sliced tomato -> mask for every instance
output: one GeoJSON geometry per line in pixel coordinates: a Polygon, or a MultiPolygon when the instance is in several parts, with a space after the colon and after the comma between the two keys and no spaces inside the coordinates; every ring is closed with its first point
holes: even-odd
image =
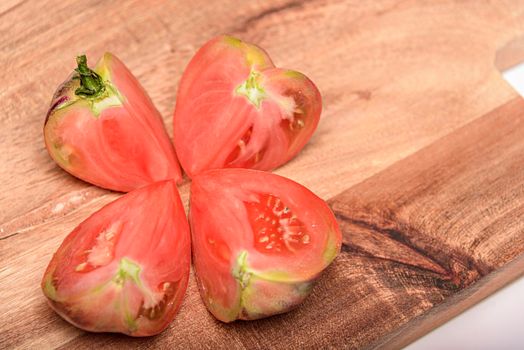
{"type": "Polygon", "coordinates": [[[85,63],[78,63],[85,75],[81,80],[80,68],[57,90],[44,125],[44,137],[49,154],[62,168],[78,178],[104,188],[126,192],[157,181],[170,179],[181,180],[181,172],[173,147],[165,130],[161,116],[146,93],[132,74],[118,58],[107,52],[101,59],[94,70],[89,69],[85,63]]]}
{"type": "Polygon", "coordinates": [[[286,178],[266,172],[244,169],[220,169],[208,171],[194,177],[191,187],[190,219],[192,234],[194,264],[201,296],[211,313],[221,321],[228,322],[238,319],[255,319],[285,312],[298,305],[309,293],[315,279],[333,260],[340,250],[342,237],[334,216],[325,202],[303,186],[286,178]]]}
{"type": "Polygon", "coordinates": [[[175,147],[182,166],[188,175],[192,176],[208,169],[236,167],[270,170],[284,164],[300,151],[311,137],[319,121],[321,110],[321,96],[315,85],[304,75],[295,71],[276,68],[265,51],[258,47],[229,36],[220,36],[206,43],[195,55],[185,70],[179,87],[174,118],[174,133],[175,147]]]}
{"type": "Polygon", "coordinates": [[[42,288],[52,307],[59,315],[77,327],[94,332],[119,332],[134,336],[147,336],[157,334],[167,327],[178,311],[187,287],[190,263],[190,233],[184,210],[174,181],[164,181],[130,192],[96,212],[83,222],[68,235],[53,257],[42,280],[42,288]]]}

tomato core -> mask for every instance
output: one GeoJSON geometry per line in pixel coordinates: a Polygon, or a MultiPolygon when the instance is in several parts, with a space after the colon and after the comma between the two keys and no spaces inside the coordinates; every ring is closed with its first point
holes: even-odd
{"type": "Polygon", "coordinates": [[[260,78],[261,74],[255,71],[251,71],[249,76],[246,81],[239,85],[236,89],[236,94],[243,96],[259,110],[261,103],[265,98],[266,94],[260,83],[260,78]]]}
{"type": "Polygon", "coordinates": [[[159,285],[157,289],[163,292],[163,296],[161,300],[155,305],[153,305],[145,308],[144,301],[142,301],[138,314],[137,318],[143,316],[150,320],[156,320],[161,318],[165,314],[166,308],[172,301],[175,297],[177,293],[179,287],[180,281],[175,282],[164,282],[159,285]]]}
{"type": "Polygon", "coordinates": [[[306,122],[307,101],[304,95],[299,91],[294,91],[288,90],[282,95],[291,97],[294,102],[294,106],[288,117],[283,119],[280,124],[282,128],[287,135],[290,140],[293,140],[300,132],[305,126],[306,122]]]}
{"type": "Polygon", "coordinates": [[[122,230],[122,225],[120,222],[116,222],[109,227],[101,231],[92,242],[91,248],[80,253],[79,259],[80,257],[81,262],[75,266],[75,271],[81,273],[86,273],[92,271],[101,266],[104,266],[108,264],[113,260],[115,251],[116,244],[122,230]]]}

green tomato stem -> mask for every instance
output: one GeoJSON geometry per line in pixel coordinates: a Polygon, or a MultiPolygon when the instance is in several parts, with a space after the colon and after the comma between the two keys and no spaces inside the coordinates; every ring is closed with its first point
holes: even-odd
{"type": "Polygon", "coordinates": [[[78,78],[80,79],[80,87],[75,90],[75,95],[86,98],[94,98],[100,96],[105,90],[105,86],[101,77],[87,66],[87,60],[86,55],[82,55],[77,57],[76,61],[78,66],[75,70],[78,74],[78,78]]]}

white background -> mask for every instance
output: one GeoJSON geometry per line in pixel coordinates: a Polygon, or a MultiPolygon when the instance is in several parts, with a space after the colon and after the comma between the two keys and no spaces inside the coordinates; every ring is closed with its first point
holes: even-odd
{"type": "MultiPolygon", "coordinates": [[[[481,302],[410,345],[405,349],[412,350],[451,350],[455,349],[466,350],[473,349],[477,350],[490,349],[502,350],[509,349],[524,349],[524,276],[495,293],[481,302]]],[[[503,73],[505,79],[524,97],[524,64],[521,64],[503,73]]]]}

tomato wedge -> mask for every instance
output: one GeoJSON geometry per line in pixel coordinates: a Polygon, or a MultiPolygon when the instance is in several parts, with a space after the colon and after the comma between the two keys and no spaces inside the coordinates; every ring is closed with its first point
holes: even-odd
{"type": "Polygon", "coordinates": [[[181,171],[171,142],[165,130],[162,118],[150,99],[137,80],[122,62],[114,55],[106,52],[93,70],[88,67],[86,56],[77,57],[78,67],[56,92],[45,121],[44,130],[44,138],[48,152],[58,165],[71,174],[83,180],[107,189],[126,192],[157,181],[173,179],[177,180],[181,179],[181,171]]]}
{"type": "Polygon", "coordinates": [[[280,176],[260,171],[244,169],[220,169],[208,171],[194,177],[191,187],[190,218],[194,264],[201,297],[209,310],[219,321],[230,322],[236,319],[250,320],[285,312],[300,304],[309,293],[316,278],[333,260],[340,250],[342,237],[334,216],[325,202],[300,184],[280,176]]]}
{"type": "Polygon", "coordinates": [[[179,87],[174,117],[174,139],[176,151],[182,166],[190,177],[208,169],[223,168],[251,168],[263,170],[270,170],[283,164],[296,155],[308,141],[316,128],[319,121],[321,110],[321,96],[314,83],[301,73],[291,70],[276,68],[265,51],[258,47],[229,36],[219,36],[206,43],[194,56],[185,70],[179,87]]]}
{"type": "Polygon", "coordinates": [[[177,314],[187,287],[190,264],[190,233],[184,210],[174,181],[164,181],[130,192],[91,215],[67,236],[53,257],[43,277],[42,288],[52,308],[62,317],[77,327],[94,332],[118,332],[134,336],[147,336],[160,333],[177,314]]]}

